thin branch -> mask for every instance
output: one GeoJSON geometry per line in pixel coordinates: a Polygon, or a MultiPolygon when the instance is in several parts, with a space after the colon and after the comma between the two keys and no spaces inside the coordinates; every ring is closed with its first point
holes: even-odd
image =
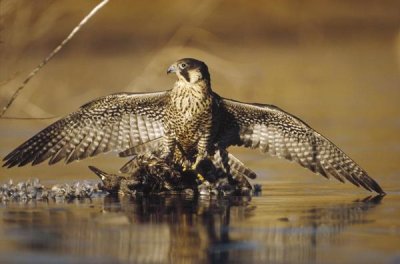
{"type": "Polygon", "coordinates": [[[105,5],[110,1],[108,0],[103,0],[103,1],[93,8],[91,12],[87,15],[84,18],[71,32],[61,43],[29,74],[23,82],[21,86],[18,87],[7,104],[2,110],[0,113],[0,118],[2,118],[5,113],[17,97],[19,93],[26,85],[44,66],[63,48],[73,37],[81,28],[84,24],[86,24],[93,15],[105,5]]]}

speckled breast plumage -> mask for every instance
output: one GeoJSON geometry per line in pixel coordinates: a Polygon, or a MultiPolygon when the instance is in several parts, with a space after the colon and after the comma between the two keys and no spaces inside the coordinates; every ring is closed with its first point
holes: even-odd
{"type": "MultiPolygon", "coordinates": [[[[170,102],[166,109],[166,114],[163,122],[165,135],[173,138],[178,148],[175,152],[175,156],[178,157],[185,156],[186,159],[193,159],[197,152],[198,144],[203,144],[200,137],[207,136],[211,136],[213,123],[213,115],[212,111],[213,105],[213,99],[210,93],[202,91],[203,87],[192,88],[194,87],[187,87],[182,83],[177,83],[175,87],[170,92],[170,102]]],[[[202,147],[206,148],[209,146],[204,146],[202,147]]]]}

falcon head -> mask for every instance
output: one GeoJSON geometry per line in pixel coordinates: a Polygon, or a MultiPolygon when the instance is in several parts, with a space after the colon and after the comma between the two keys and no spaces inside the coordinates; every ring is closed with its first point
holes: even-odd
{"type": "Polygon", "coordinates": [[[175,73],[179,80],[189,83],[193,84],[202,81],[210,81],[210,77],[207,66],[204,62],[191,58],[186,58],[179,60],[170,66],[167,71],[167,74],[171,73],[175,73]]]}

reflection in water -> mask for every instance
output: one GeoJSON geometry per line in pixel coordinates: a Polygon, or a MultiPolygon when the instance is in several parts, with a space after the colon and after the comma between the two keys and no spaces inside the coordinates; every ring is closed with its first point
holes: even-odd
{"type": "MultiPolygon", "coordinates": [[[[276,219],[282,223],[272,222],[266,225],[265,229],[259,230],[255,228],[252,235],[256,240],[263,241],[263,249],[255,254],[248,254],[247,258],[253,262],[264,261],[275,263],[312,263],[317,262],[318,247],[336,242],[337,236],[345,227],[356,224],[362,224],[369,223],[365,216],[366,212],[379,204],[383,196],[377,196],[373,197],[369,196],[361,200],[357,200],[347,203],[337,203],[324,206],[320,206],[311,205],[306,208],[301,203],[291,204],[291,206],[297,206],[299,210],[290,212],[288,217],[283,217],[276,219]]],[[[290,211],[289,207],[283,209],[290,211]]],[[[335,258],[335,256],[330,257],[335,258]]]]}
{"type": "MultiPolygon", "coordinates": [[[[270,262],[278,263],[297,262],[317,262],[317,245],[334,242],[339,232],[349,225],[366,223],[365,213],[380,203],[381,197],[371,197],[351,202],[342,202],[325,206],[316,206],[312,204],[304,206],[294,206],[289,217],[277,213],[277,209],[263,207],[262,203],[255,207],[254,202],[247,198],[238,198],[214,200],[174,196],[146,198],[119,198],[108,197],[66,203],[52,203],[10,204],[0,210],[0,232],[3,238],[0,243],[0,261],[19,261],[25,254],[31,262],[31,254],[39,254],[42,260],[50,257],[50,253],[59,255],[59,259],[64,261],[105,262],[109,261],[150,263],[195,261],[200,262],[270,262]],[[260,215],[258,211],[275,216],[271,222],[256,218],[260,215]],[[249,226],[248,222],[257,224],[249,226]]],[[[253,199],[262,199],[265,197],[257,197],[253,199]]]]}

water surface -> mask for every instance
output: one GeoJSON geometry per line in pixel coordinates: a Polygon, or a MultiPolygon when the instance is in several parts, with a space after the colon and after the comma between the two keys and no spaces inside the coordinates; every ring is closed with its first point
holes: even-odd
{"type": "Polygon", "coordinates": [[[101,197],[90,200],[74,201],[15,203],[4,205],[0,208],[0,263],[106,263],[188,263],[193,262],[202,263],[212,261],[216,263],[317,263],[397,263],[400,259],[398,246],[400,242],[399,211],[399,194],[393,194],[384,198],[368,196],[361,194],[351,195],[342,193],[338,190],[324,190],[311,193],[297,192],[295,188],[309,188],[309,186],[296,186],[282,182],[274,182],[274,189],[264,185],[265,190],[261,196],[250,198],[233,198],[227,199],[191,198],[175,196],[138,198],[123,198],[101,197]]]}

